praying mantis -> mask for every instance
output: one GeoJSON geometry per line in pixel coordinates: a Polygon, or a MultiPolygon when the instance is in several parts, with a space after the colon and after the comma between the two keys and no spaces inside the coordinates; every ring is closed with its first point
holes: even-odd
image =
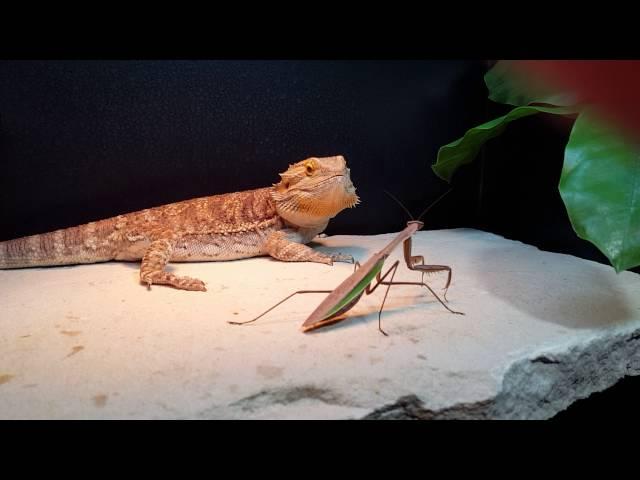
{"type": "MultiPolygon", "coordinates": [[[[301,328],[303,332],[308,332],[330,324],[336,323],[346,318],[344,314],[353,308],[360,300],[364,294],[369,295],[381,285],[387,286],[378,315],[378,330],[387,337],[388,335],[381,327],[381,314],[391,285],[410,285],[426,287],[434,296],[450,313],[464,315],[464,313],[452,310],[424,281],[424,274],[446,271],[448,275],[444,296],[446,302],[446,293],[451,281],[452,272],[450,267],[445,265],[425,265],[423,255],[413,256],[411,236],[424,227],[424,223],[420,220],[432,206],[448,193],[447,191],[428,207],[417,219],[408,221],[405,229],[398,233],[396,237],[380,251],[376,253],[362,265],[355,261],[354,272],[333,290],[302,290],[294,292],[255,318],[244,322],[227,322],[234,325],[244,325],[255,321],[297,294],[318,293],[330,293],[303,323],[301,328]],[[402,242],[407,269],[422,272],[421,282],[393,282],[394,277],[401,260],[396,260],[385,273],[381,274],[385,262],[390,255],[402,242]],[[389,282],[384,280],[391,274],[389,282]],[[375,284],[371,285],[375,276],[375,284]]],[[[394,197],[386,191],[405,211],[411,216],[407,209],[394,197]]]]}

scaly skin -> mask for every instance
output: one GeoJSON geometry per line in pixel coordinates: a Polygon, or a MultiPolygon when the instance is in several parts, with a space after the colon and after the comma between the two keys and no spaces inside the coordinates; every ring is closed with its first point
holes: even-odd
{"type": "Polygon", "coordinates": [[[176,276],[163,270],[169,262],[220,261],[268,255],[283,261],[307,261],[331,264],[335,261],[354,261],[349,255],[326,255],[305,245],[325,229],[330,219],[345,208],[354,206],[359,202],[344,157],[310,158],[292,165],[281,175],[281,181],[271,187],[193,199],[130,213],[78,226],[0,243],[0,269],[95,263],[115,260],[134,261],[141,260],[140,279],[145,285],[164,284],[186,290],[206,290],[203,282],[197,279],[176,276]]]}

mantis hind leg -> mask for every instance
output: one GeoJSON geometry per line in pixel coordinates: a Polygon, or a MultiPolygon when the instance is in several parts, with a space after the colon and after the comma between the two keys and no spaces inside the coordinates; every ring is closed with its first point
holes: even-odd
{"type": "Polygon", "coordinates": [[[383,281],[385,277],[391,273],[391,280],[387,283],[387,287],[378,315],[378,328],[380,332],[387,336],[389,335],[381,328],[381,314],[391,285],[393,285],[393,279],[397,270],[398,264],[399,266],[399,261],[396,261],[385,274],[382,278],[378,272],[377,279],[377,284],[371,289],[371,293],[379,284],[385,284],[383,281]]]}
{"type": "Polygon", "coordinates": [[[300,290],[302,291],[297,291],[291,294],[285,298],[268,309],[258,316],[250,320],[242,322],[238,322],[228,321],[229,324],[236,325],[242,325],[254,322],[289,299],[295,295],[299,294],[314,293],[331,293],[331,290],[300,290]]]}
{"type": "Polygon", "coordinates": [[[448,271],[448,276],[446,284],[444,288],[444,292],[443,296],[445,301],[448,302],[446,295],[451,282],[452,271],[451,267],[443,265],[424,265],[424,259],[423,263],[418,265],[413,265],[409,267],[412,270],[416,270],[422,273],[421,283],[425,284],[424,283],[424,276],[426,272],[426,274],[435,273],[443,271],[448,271]]]}
{"type": "MultiPolygon", "coordinates": [[[[393,285],[408,285],[423,286],[429,290],[434,296],[450,313],[464,315],[464,313],[462,312],[455,311],[448,307],[444,301],[435,293],[433,289],[423,282],[393,282],[393,285]]],[[[380,282],[381,284],[386,285],[390,284],[390,282],[380,282]]]]}
{"type": "Polygon", "coordinates": [[[365,289],[366,294],[368,295],[374,292],[377,287],[382,284],[387,285],[384,297],[378,313],[378,328],[380,332],[386,336],[388,335],[381,327],[381,314],[388,295],[389,290],[390,286],[394,284],[393,279],[397,270],[400,261],[396,261],[383,276],[379,271],[376,277],[376,284],[371,287],[371,285],[367,285],[365,289]],[[384,282],[384,279],[391,273],[391,278],[390,282],[384,282]]]}
{"type": "MultiPolygon", "coordinates": [[[[378,327],[381,333],[388,337],[388,335],[381,327],[381,314],[391,285],[409,285],[422,286],[426,287],[443,306],[451,313],[456,314],[464,315],[463,312],[454,311],[445,304],[433,290],[433,289],[423,282],[394,282],[393,280],[399,264],[399,259],[387,271],[384,275],[378,274],[376,278],[376,283],[372,286],[368,285],[365,290],[368,295],[374,292],[379,285],[386,285],[387,287],[378,315],[378,327]],[[391,273],[391,277],[389,281],[385,281],[385,278],[391,273]]],[[[424,266],[427,267],[433,267],[431,266],[424,266]]],[[[432,266],[435,267],[441,267],[439,266],[432,266]]]]}

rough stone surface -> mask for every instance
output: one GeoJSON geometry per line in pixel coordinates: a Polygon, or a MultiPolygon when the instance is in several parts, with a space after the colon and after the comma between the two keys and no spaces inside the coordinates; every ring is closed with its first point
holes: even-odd
{"type": "MultiPolygon", "coordinates": [[[[453,282],[448,294],[451,307],[467,313],[463,316],[449,314],[424,288],[409,286],[391,287],[382,319],[388,338],[377,331],[377,313],[385,288],[362,300],[344,321],[312,333],[300,333],[299,326],[324,296],[320,294],[298,295],[251,326],[231,326],[226,320],[248,320],[293,291],[301,289],[331,289],[352,272],[352,265],[289,264],[263,258],[220,263],[180,264],[171,267],[178,273],[206,280],[209,292],[185,292],[162,287],[139,286],[137,264],[116,263],[71,267],[0,271],[0,418],[46,418],[341,419],[385,419],[548,418],[582,397],[609,387],[625,375],[640,375],[640,275],[628,272],[616,275],[611,267],[538,249],[477,230],[458,229],[420,232],[414,238],[414,252],[425,255],[426,262],[453,266],[453,282]]],[[[341,236],[318,239],[320,250],[351,253],[362,262],[394,237],[389,234],[369,237],[341,236]]],[[[400,266],[395,280],[415,280],[421,276],[400,266]]],[[[440,291],[445,275],[428,277],[429,283],[440,291]]],[[[402,258],[399,248],[387,264],[402,258]]]]}

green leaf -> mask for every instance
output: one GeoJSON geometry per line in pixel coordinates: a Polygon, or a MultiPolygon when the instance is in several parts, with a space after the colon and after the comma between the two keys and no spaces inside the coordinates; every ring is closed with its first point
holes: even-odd
{"type": "Polygon", "coordinates": [[[535,103],[562,106],[569,106],[576,105],[576,96],[569,92],[559,90],[553,86],[529,76],[526,76],[524,72],[515,66],[512,61],[499,61],[485,75],[484,79],[489,92],[489,98],[495,102],[517,106],[523,106],[535,103]]]}
{"type": "Polygon", "coordinates": [[[576,120],[567,146],[559,188],[573,227],[578,236],[595,244],[607,257],[617,272],[640,265],[640,148],[623,138],[619,132],[602,122],[590,111],[585,110],[576,120]]]}
{"type": "Polygon", "coordinates": [[[441,178],[449,182],[457,169],[461,166],[469,163],[474,159],[485,142],[501,133],[511,121],[542,112],[563,115],[575,114],[579,111],[579,107],[557,107],[526,106],[515,108],[507,114],[468,130],[462,138],[443,146],[439,149],[436,163],[432,167],[433,171],[441,178]]]}

